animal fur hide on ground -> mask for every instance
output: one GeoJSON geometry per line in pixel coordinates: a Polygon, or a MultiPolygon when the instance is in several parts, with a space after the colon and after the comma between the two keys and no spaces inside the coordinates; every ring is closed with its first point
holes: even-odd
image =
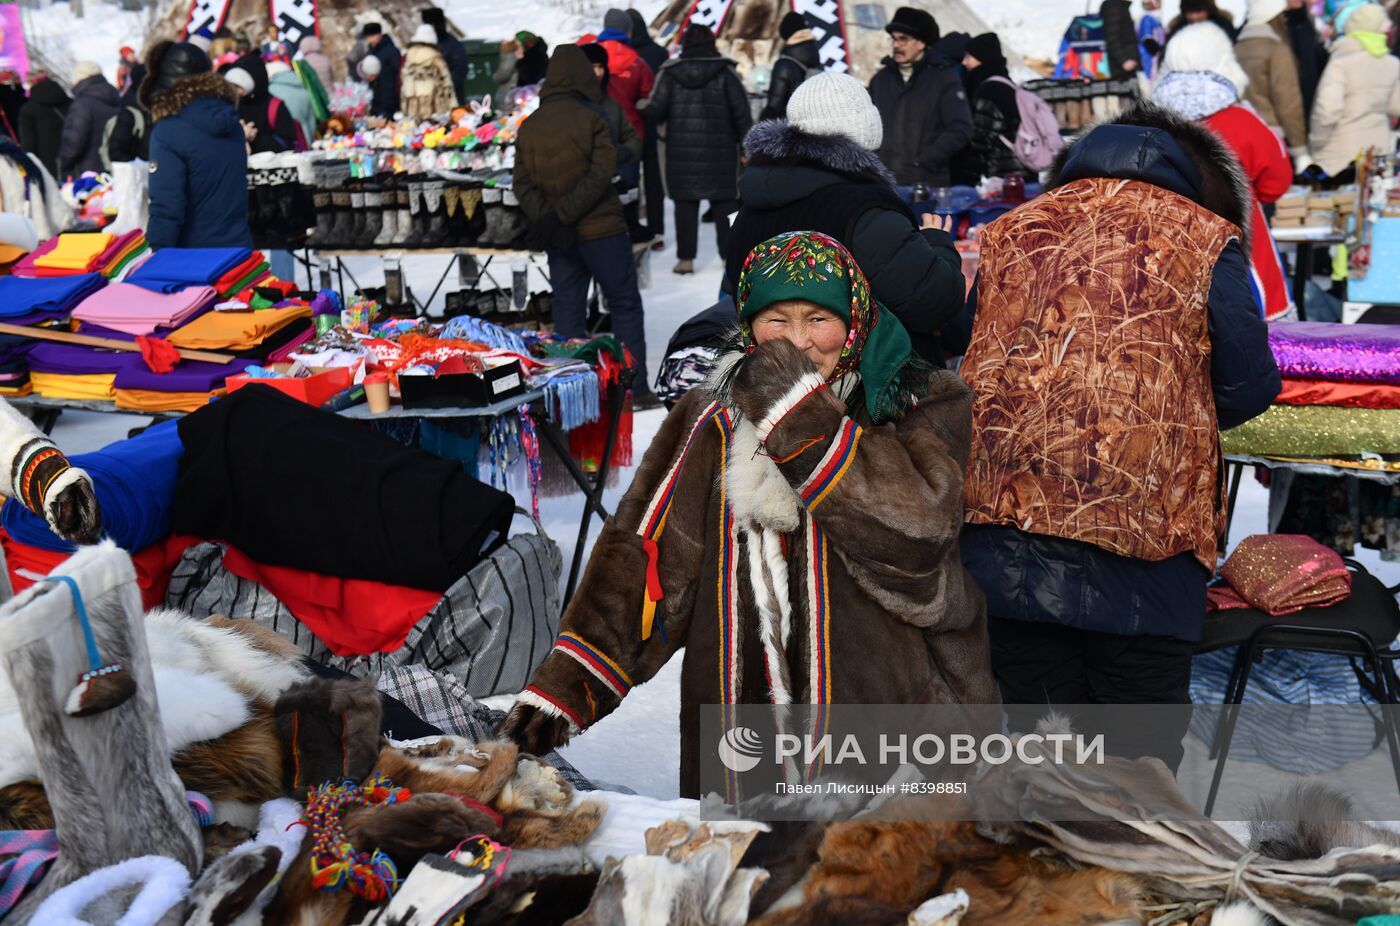
{"type": "Polygon", "coordinates": [[[361,781],[367,776],[379,753],[382,704],[371,680],[356,680],[313,678],[296,685],[284,692],[272,711],[285,754],[285,780],[292,795],[304,801],[310,789],[326,782],[361,781]]]}
{"type": "Polygon", "coordinates": [[[1261,801],[1250,822],[1250,848],[1270,858],[1285,860],[1318,859],[1339,848],[1358,848],[1376,845],[1400,848],[1400,833],[1372,826],[1356,820],[1353,806],[1345,796],[1317,783],[1296,785],[1287,792],[1261,801]]]}

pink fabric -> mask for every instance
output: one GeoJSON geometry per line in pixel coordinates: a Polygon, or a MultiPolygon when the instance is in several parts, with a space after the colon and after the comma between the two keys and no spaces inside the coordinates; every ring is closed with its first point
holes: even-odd
{"type": "Polygon", "coordinates": [[[96,292],[83,301],[73,313],[74,319],[133,335],[149,335],[157,329],[178,327],[198,314],[219,297],[212,287],[188,287],[170,294],[158,293],[130,283],[113,283],[96,292]]]}

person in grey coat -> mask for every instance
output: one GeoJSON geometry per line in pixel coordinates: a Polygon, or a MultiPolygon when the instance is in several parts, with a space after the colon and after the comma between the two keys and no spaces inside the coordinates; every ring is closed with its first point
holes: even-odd
{"type": "Polygon", "coordinates": [[[901,7],[886,28],[891,37],[892,53],[870,83],[869,92],[882,118],[884,140],[878,153],[901,185],[925,184],[936,187],[950,184],[950,162],[973,137],[973,123],[969,101],[954,63],[932,53],[941,33],[931,14],[919,8],[901,7]]]}
{"type": "Polygon", "coordinates": [[[740,142],[753,123],[746,93],[731,60],[718,54],[713,33],[707,27],[692,23],[683,35],[681,56],[663,65],[643,112],[647,119],[666,126],[666,186],[674,204],[678,262],[673,271],[679,274],[692,274],[698,246],[699,203],[702,199],[711,203],[720,254],[725,254],[729,216],[736,198],[740,142]]]}
{"type": "Polygon", "coordinates": [[[101,172],[103,168],[100,151],[104,132],[109,119],[117,115],[121,108],[121,96],[115,87],[102,76],[99,66],[95,62],[85,61],[76,65],[73,75],[72,102],[65,117],[58,158],[59,175],[56,179],[78,176],[87,171],[101,172]]]}

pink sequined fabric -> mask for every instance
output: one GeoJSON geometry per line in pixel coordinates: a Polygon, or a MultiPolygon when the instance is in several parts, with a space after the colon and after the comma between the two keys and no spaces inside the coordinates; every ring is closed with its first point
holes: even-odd
{"type": "Polygon", "coordinates": [[[1228,585],[1212,587],[1208,594],[1211,610],[1222,610],[1251,607],[1274,616],[1290,614],[1306,608],[1331,605],[1348,597],[1351,590],[1351,573],[1337,553],[1307,536],[1280,534],[1250,536],[1241,542],[1222,565],[1220,572],[1228,585]]]}

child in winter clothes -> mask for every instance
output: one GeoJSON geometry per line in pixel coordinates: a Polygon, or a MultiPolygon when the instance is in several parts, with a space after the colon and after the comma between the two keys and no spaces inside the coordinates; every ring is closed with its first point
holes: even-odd
{"type": "Polygon", "coordinates": [[[1280,320],[1293,306],[1279,255],[1261,206],[1277,201],[1287,191],[1293,180],[1292,163],[1281,139],[1240,97],[1250,81],[1236,60],[1226,35],[1210,22],[1186,26],[1167,48],[1163,66],[1164,75],[1154,90],[1153,101],[1187,118],[1200,121],[1222,138],[1238,158],[1252,195],[1249,226],[1244,230],[1250,242],[1251,281],[1255,296],[1267,320],[1280,320]]]}
{"type": "Polygon", "coordinates": [[[604,529],[581,587],[564,616],[558,641],[506,719],[500,732],[540,755],[601,719],[683,647],[680,793],[699,796],[699,711],[703,704],[987,704],[997,702],[989,664],[981,594],[958,562],[957,539],[968,422],[969,391],[952,372],[932,369],[915,358],[903,327],[871,299],[868,284],[849,252],[824,234],[796,232],[773,237],[753,250],[746,260],[737,291],[739,347],[708,387],[692,390],[670,413],[613,520],[604,529]]]}

